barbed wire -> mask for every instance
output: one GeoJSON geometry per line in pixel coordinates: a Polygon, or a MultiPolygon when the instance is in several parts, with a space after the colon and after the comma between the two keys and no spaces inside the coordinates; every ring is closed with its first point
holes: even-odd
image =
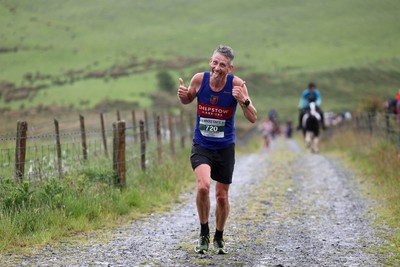
{"type": "MultiPolygon", "coordinates": [[[[85,117],[84,129],[81,129],[80,121],[71,119],[58,121],[59,131],[57,135],[54,122],[30,127],[25,131],[8,132],[6,136],[0,134],[0,178],[8,176],[14,176],[16,165],[15,161],[16,153],[20,153],[22,149],[26,151],[25,160],[18,163],[25,165],[26,177],[31,180],[40,180],[46,177],[58,176],[60,171],[64,173],[79,168],[83,162],[87,162],[85,158],[85,152],[92,160],[104,158],[110,163],[95,167],[111,171],[113,164],[119,164],[123,162],[112,162],[113,155],[118,154],[120,150],[112,144],[116,129],[113,123],[107,123],[108,127],[101,128],[100,118],[97,118],[95,124],[93,115],[88,124],[85,117]],[[20,142],[24,138],[27,145],[23,148],[16,147],[14,142],[20,142]],[[61,157],[57,151],[56,138],[62,142],[58,145],[61,151],[61,157]],[[12,146],[4,149],[4,144],[12,146]],[[61,160],[61,170],[58,165],[61,160]],[[82,140],[84,135],[86,140],[82,140]]],[[[140,168],[142,156],[146,158],[145,164],[153,164],[172,152],[165,152],[169,150],[170,136],[172,132],[178,145],[180,135],[188,136],[186,128],[182,134],[181,123],[179,116],[164,113],[160,115],[153,114],[147,121],[139,120],[124,121],[126,166],[128,173],[132,173],[135,168],[140,168]],[[144,123],[142,133],[145,137],[144,140],[140,140],[140,121],[144,123]],[[161,144],[157,143],[159,133],[161,137],[161,144]],[[145,152],[141,150],[142,144],[146,146],[145,152]],[[172,125],[169,124],[172,119],[172,125]],[[158,150],[160,145],[162,149],[158,150]]],[[[181,146],[175,145],[177,151],[181,146]]],[[[91,166],[85,163],[86,168],[91,166]]]]}

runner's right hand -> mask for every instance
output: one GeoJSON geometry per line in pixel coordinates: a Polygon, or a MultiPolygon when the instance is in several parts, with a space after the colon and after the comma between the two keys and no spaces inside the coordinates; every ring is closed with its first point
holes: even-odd
{"type": "Polygon", "coordinates": [[[188,92],[188,88],[185,86],[182,78],[179,78],[180,84],[179,89],[178,87],[178,91],[177,93],[178,97],[182,99],[182,98],[187,97],[188,92]]]}

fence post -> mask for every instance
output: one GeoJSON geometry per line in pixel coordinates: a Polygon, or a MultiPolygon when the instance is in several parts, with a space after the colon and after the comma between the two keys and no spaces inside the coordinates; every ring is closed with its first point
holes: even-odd
{"type": "Polygon", "coordinates": [[[141,119],[139,123],[140,125],[140,142],[141,160],[141,167],[142,171],[145,171],[146,167],[145,165],[146,157],[146,143],[145,134],[144,123],[141,119]]]}
{"type": "Polygon", "coordinates": [[[372,118],[372,114],[370,111],[368,114],[368,125],[370,136],[372,136],[373,132],[372,118]]]}
{"type": "Polygon", "coordinates": [[[157,133],[157,116],[158,116],[156,112],[154,110],[152,114],[153,118],[154,130],[155,136],[158,136],[156,135],[157,133]]]}
{"type": "Polygon", "coordinates": [[[398,145],[400,145],[400,114],[397,114],[396,117],[396,121],[398,128],[398,141],[399,141],[398,145]]]}
{"type": "Polygon", "coordinates": [[[102,136],[104,149],[105,153],[105,156],[108,158],[109,155],[108,154],[107,141],[105,128],[104,119],[104,114],[102,113],[100,113],[101,125],[102,136]]]}
{"type": "Polygon", "coordinates": [[[168,128],[167,123],[165,112],[162,112],[161,115],[161,126],[163,130],[162,136],[163,134],[163,139],[167,139],[167,132],[168,128]]]}
{"type": "Polygon", "coordinates": [[[174,129],[173,118],[171,112],[169,112],[169,123],[170,139],[170,146],[171,154],[174,155],[175,155],[174,140],[174,129]]]}
{"type": "Polygon", "coordinates": [[[59,124],[57,120],[55,118],[54,121],[55,128],[56,140],[56,147],[57,155],[58,169],[59,177],[61,178],[63,174],[62,171],[62,161],[61,146],[60,139],[59,128],[59,124]]]}
{"type": "Polygon", "coordinates": [[[28,125],[26,121],[18,121],[17,124],[17,134],[16,141],[15,162],[15,180],[18,182],[22,182],[24,175],[25,162],[26,152],[26,142],[28,125]]]}
{"type": "Polygon", "coordinates": [[[87,160],[87,147],[86,138],[85,125],[84,118],[80,113],[79,118],[80,116],[80,125],[81,133],[82,145],[83,159],[86,160],[87,160]]]}
{"type": "Polygon", "coordinates": [[[132,112],[132,120],[133,134],[134,144],[138,143],[137,142],[137,128],[136,115],[134,109],[132,112]]]}
{"type": "Polygon", "coordinates": [[[180,114],[180,127],[181,143],[181,148],[184,148],[185,146],[185,137],[186,133],[185,128],[184,111],[185,110],[181,109],[180,114]]]}
{"type": "Polygon", "coordinates": [[[386,138],[389,139],[390,131],[390,118],[388,113],[385,114],[386,124],[386,138]]]}
{"type": "Polygon", "coordinates": [[[380,117],[381,113],[377,112],[376,113],[376,118],[375,125],[378,131],[379,131],[380,127],[380,117]]]}
{"type": "Polygon", "coordinates": [[[156,132],[157,136],[158,152],[158,158],[160,164],[162,161],[162,142],[161,129],[160,120],[160,116],[157,116],[156,121],[156,132]]]}
{"type": "Polygon", "coordinates": [[[145,128],[145,132],[146,140],[149,141],[149,129],[148,114],[147,110],[144,110],[144,118],[145,128]]]}
{"type": "Polygon", "coordinates": [[[355,124],[354,126],[358,132],[359,128],[359,118],[358,113],[354,112],[352,116],[356,119],[354,119],[355,124]]]}
{"type": "Polygon", "coordinates": [[[398,143],[399,141],[398,145],[400,145],[400,114],[397,114],[396,117],[396,122],[398,129],[398,143]]]}
{"type": "Polygon", "coordinates": [[[360,121],[361,125],[360,123],[360,128],[363,132],[364,130],[364,115],[362,112],[360,115],[360,121]]]}
{"type": "Polygon", "coordinates": [[[124,188],[126,187],[126,171],[125,148],[125,121],[119,121],[114,123],[113,124],[114,145],[113,150],[113,169],[116,175],[115,178],[115,184],[120,186],[124,188]]]}

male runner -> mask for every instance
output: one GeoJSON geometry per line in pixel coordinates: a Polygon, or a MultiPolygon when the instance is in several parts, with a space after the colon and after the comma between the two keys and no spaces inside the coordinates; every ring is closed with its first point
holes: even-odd
{"type": "Polygon", "coordinates": [[[177,94],[182,104],[189,104],[197,97],[197,119],[195,129],[191,157],[191,163],[197,179],[197,191],[196,204],[201,227],[199,241],[195,248],[195,252],[203,254],[207,252],[210,240],[210,234],[208,222],[210,211],[210,187],[211,179],[216,180],[216,230],[213,241],[215,252],[219,254],[226,254],[225,243],[223,239],[224,228],[229,212],[228,192],[232,179],[235,157],[234,152],[235,131],[234,120],[237,104],[239,103],[246,119],[253,123],[257,120],[257,112],[250,98],[244,81],[230,73],[234,70],[233,63],[234,55],[231,47],[220,45],[213,53],[209,61],[210,71],[196,74],[192,77],[189,87],[185,87],[183,80],[179,78],[180,84],[177,94]]]}

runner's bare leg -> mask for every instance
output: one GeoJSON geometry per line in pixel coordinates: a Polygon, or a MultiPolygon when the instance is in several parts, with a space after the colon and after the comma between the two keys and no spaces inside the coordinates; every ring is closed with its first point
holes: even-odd
{"type": "Polygon", "coordinates": [[[211,169],[209,165],[205,164],[202,164],[195,168],[195,172],[197,179],[197,195],[196,199],[197,209],[201,225],[208,222],[210,211],[210,199],[209,195],[210,191],[211,175],[211,169]]]}
{"type": "Polygon", "coordinates": [[[222,231],[224,230],[224,228],[229,212],[230,208],[229,203],[228,192],[229,188],[229,184],[225,184],[218,182],[216,182],[216,209],[215,213],[216,217],[216,226],[217,230],[222,231]]]}

